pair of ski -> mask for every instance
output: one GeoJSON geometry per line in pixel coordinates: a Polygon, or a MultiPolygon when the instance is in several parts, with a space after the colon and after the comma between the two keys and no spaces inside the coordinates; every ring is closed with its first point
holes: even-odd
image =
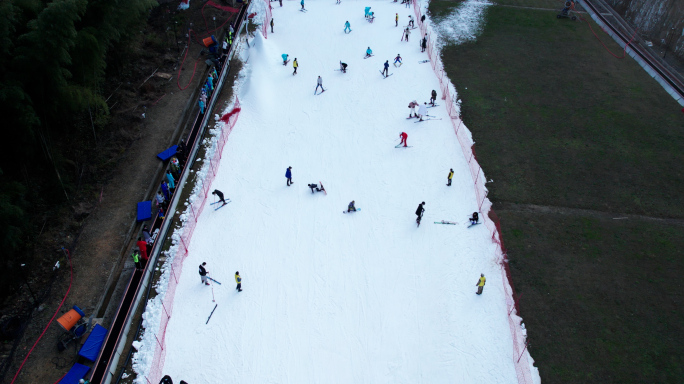
{"type": "Polygon", "coordinates": [[[370,57],[373,57],[375,55],[367,55],[363,58],[366,59],[370,57]]]}
{"type": "Polygon", "coordinates": [[[348,33],[345,29],[344,32],[345,34],[349,34],[352,30],[350,29],[348,33]]]}
{"type": "Polygon", "coordinates": [[[304,9],[300,9],[301,12],[308,12],[308,10],[304,9]]]}
{"type": "Polygon", "coordinates": [[[314,93],[314,95],[319,95],[326,91],[325,89],[321,89],[323,90],[319,93],[315,93],[317,92],[317,88],[314,93]]]}
{"type": "MultiPolygon", "coordinates": [[[[219,205],[219,206],[213,209],[216,211],[221,208],[225,206],[232,201],[229,199],[227,199],[223,205],[219,205]]],[[[217,204],[221,202],[219,201],[220,202],[211,203],[211,205],[217,204]]]]}
{"type": "Polygon", "coordinates": [[[390,74],[386,76],[384,75],[383,71],[380,71],[380,72],[384,79],[385,78],[386,78],[393,75],[393,73],[390,74]]]}
{"type": "Polygon", "coordinates": [[[398,64],[394,63],[394,66],[398,68],[399,67],[403,64],[400,62],[398,66],[396,65],[398,64]]]}
{"type": "Polygon", "coordinates": [[[413,146],[402,146],[402,143],[401,143],[396,146],[394,147],[397,148],[410,148],[413,146]]]}
{"type": "Polygon", "coordinates": [[[417,123],[431,120],[442,120],[442,118],[426,118],[428,119],[419,120],[413,123],[417,123]]]}
{"type": "MultiPolygon", "coordinates": [[[[459,223],[448,221],[443,220],[439,222],[434,222],[434,224],[439,224],[452,225],[456,225],[459,223]]],[[[472,223],[466,228],[469,228],[475,225],[481,224],[480,222],[474,223],[470,222],[472,223]]]]}

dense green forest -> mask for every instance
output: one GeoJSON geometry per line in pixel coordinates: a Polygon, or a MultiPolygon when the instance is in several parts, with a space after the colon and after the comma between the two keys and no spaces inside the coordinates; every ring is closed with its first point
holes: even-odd
{"type": "Polygon", "coordinates": [[[36,228],[36,217],[49,209],[68,203],[77,183],[74,170],[74,158],[84,146],[95,147],[97,135],[106,133],[109,115],[105,92],[106,77],[111,75],[117,66],[111,64],[122,59],[120,53],[139,30],[138,26],[145,21],[149,11],[158,4],[153,0],[57,0],[48,2],[39,0],[2,0],[0,4],[0,108],[5,144],[0,156],[0,288],[6,294],[10,285],[15,286],[18,264],[30,262],[32,240],[40,228],[36,228]]]}

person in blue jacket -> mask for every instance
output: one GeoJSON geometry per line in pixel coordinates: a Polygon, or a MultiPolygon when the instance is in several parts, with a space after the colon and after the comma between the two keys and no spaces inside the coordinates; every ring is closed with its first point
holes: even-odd
{"type": "Polygon", "coordinates": [[[302,10],[306,9],[304,7],[304,0],[301,0],[300,5],[301,3],[302,10]]]}
{"type": "Polygon", "coordinates": [[[365,58],[367,58],[371,56],[372,56],[372,51],[369,46],[366,51],[366,55],[365,58]]]}
{"type": "Polygon", "coordinates": [[[286,65],[288,61],[288,56],[290,55],[286,54],[282,54],[281,56],[283,59],[283,65],[286,65]]]}
{"type": "Polygon", "coordinates": [[[168,184],[171,190],[175,189],[175,181],[172,174],[170,170],[168,170],[166,174],[166,177],[168,181],[168,184]]]}
{"type": "Polygon", "coordinates": [[[386,77],[388,76],[388,72],[389,64],[387,59],[386,62],[384,64],[384,70],[383,68],[382,74],[386,77]]]}
{"type": "Polygon", "coordinates": [[[370,17],[370,11],[371,7],[365,7],[365,16],[366,18],[370,17]]]}
{"type": "Polygon", "coordinates": [[[287,178],[287,186],[289,186],[292,184],[293,184],[292,178],[292,174],[291,171],[292,167],[290,166],[289,166],[286,171],[285,177],[287,178]]]}
{"type": "Polygon", "coordinates": [[[170,199],[170,193],[167,182],[166,181],[162,181],[161,186],[162,191],[167,201],[171,200],[170,199]]]}
{"type": "Polygon", "coordinates": [[[345,23],[345,27],[344,31],[346,34],[348,29],[350,33],[351,32],[350,25],[349,21],[346,21],[345,23]]]}
{"type": "Polygon", "coordinates": [[[355,205],[355,201],[351,201],[348,206],[348,208],[347,212],[356,211],[355,205]]]}

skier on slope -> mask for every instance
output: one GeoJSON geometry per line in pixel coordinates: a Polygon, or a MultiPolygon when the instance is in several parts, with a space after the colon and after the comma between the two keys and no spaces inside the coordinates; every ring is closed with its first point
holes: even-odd
{"type": "Polygon", "coordinates": [[[348,66],[347,64],[340,61],[340,68],[341,72],[346,73],[347,66],[348,66]]]}
{"type": "Polygon", "coordinates": [[[370,16],[370,11],[371,7],[365,7],[364,12],[365,10],[365,18],[369,18],[370,16]]]}
{"type": "Polygon", "coordinates": [[[273,29],[274,27],[274,22],[273,17],[270,22],[271,29],[271,33],[274,33],[273,29]]]}
{"type": "Polygon", "coordinates": [[[437,93],[436,90],[432,90],[431,95],[430,102],[431,106],[435,107],[435,102],[437,97],[437,93]]]}
{"type": "Polygon", "coordinates": [[[396,58],[395,56],[394,62],[395,68],[397,65],[397,61],[399,64],[400,67],[402,63],[402,59],[399,53],[396,58]]]}
{"type": "Polygon", "coordinates": [[[479,295],[482,294],[484,286],[486,282],[486,279],[483,273],[476,284],[477,288],[478,286],[478,291],[475,293],[479,295]]]}
{"type": "Polygon", "coordinates": [[[210,273],[206,270],[205,265],[206,267],[206,262],[204,262],[200,265],[199,266],[199,274],[201,277],[201,282],[205,284],[206,285],[210,285],[208,282],[207,274],[210,273]]]}
{"type": "Polygon", "coordinates": [[[477,224],[479,220],[479,216],[477,212],[474,212],[472,216],[469,219],[471,223],[471,225],[473,225],[477,224]]]}
{"type": "Polygon", "coordinates": [[[315,90],[314,95],[317,91],[319,86],[321,88],[321,92],[322,94],[325,90],[322,85],[322,80],[321,76],[318,76],[316,89],[315,90]]]}
{"type": "Polygon", "coordinates": [[[453,169],[450,169],[450,171],[448,175],[448,181],[447,186],[451,186],[452,182],[452,179],[454,174],[453,169]]]}
{"type": "Polygon", "coordinates": [[[305,9],[304,6],[304,0],[300,0],[302,1],[300,3],[302,8],[300,9],[304,10],[305,9]]]}
{"type": "Polygon", "coordinates": [[[240,274],[239,276],[239,271],[236,271],[235,275],[235,279],[237,284],[236,289],[239,293],[240,292],[242,291],[241,286],[241,279],[242,281],[240,274]]]}
{"type": "Polygon", "coordinates": [[[348,208],[347,212],[356,211],[355,205],[355,201],[351,201],[348,206],[348,208]]]}
{"type": "Polygon", "coordinates": [[[293,66],[294,70],[293,75],[297,74],[297,70],[298,66],[297,58],[295,58],[293,62],[293,66]]]}
{"type": "Polygon", "coordinates": [[[215,189],[212,193],[212,195],[214,195],[218,197],[219,198],[219,202],[222,202],[223,204],[222,206],[227,204],[227,203],[224,198],[224,194],[220,191],[217,189],[215,189]]]}
{"type": "Polygon", "coordinates": [[[415,108],[419,105],[416,100],[412,100],[408,106],[410,109],[410,111],[409,118],[416,117],[418,117],[416,113],[415,108]]]}
{"type": "Polygon", "coordinates": [[[395,15],[395,27],[398,27],[398,21],[399,17],[397,12],[395,15]]]}
{"type": "Polygon", "coordinates": [[[366,51],[366,55],[365,58],[367,58],[371,56],[372,56],[372,51],[369,46],[366,51]]]}
{"type": "Polygon", "coordinates": [[[420,105],[418,113],[419,121],[423,121],[423,116],[427,115],[427,107],[425,101],[423,105],[420,105]]]}
{"type": "Polygon", "coordinates": [[[427,45],[427,36],[426,34],[422,41],[421,46],[421,52],[425,52],[427,45]]]}
{"type": "Polygon", "coordinates": [[[403,132],[401,132],[400,135],[401,141],[399,145],[404,144],[404,147],[407,147],[407,133],[403,132]]]}
{"type": "Polygon", "coordinates": [[[383,77],[388,77],[388,72],[389,64],[387,59],[386,62],[384,64],[384,68],[382,72],[381,73],[385,76],[383,77]]]}
{"type": "Polygon", "coordinates": [[[417,217],[416,221],[419,223],[425,210],[423,206],[425,205],[425,202],[421,202],[417,208],[416,212],[414,213],[418,216],[417,217]]]}
{"type": "Polygon", "coordinates": [[[345,23],[345,27],[344,31],[346,34],[348,29],[350,33],[351,31],[350,25],[349,21],[346,21],[345,23]]]}
{"type": "Polygon", "coordinates": [[[409,27],[406,27],[404,31],[404,34],[402,38],[402,42],[405,39],[408,43],[409,39],[410,31],[409,27]]]}
{"type": "Polygon", "coordinates": [[[289,55],[287,54],[282,54],[281,56],[283,59],[283,65],[285,66],[287,64],[289,55]]]}
{"type": "Polygon", "coordinates": [[[412,28],[414,28],[414,20],[412,15],[407,16],[409,17],[409,23],[408,25],[412,28]]]}

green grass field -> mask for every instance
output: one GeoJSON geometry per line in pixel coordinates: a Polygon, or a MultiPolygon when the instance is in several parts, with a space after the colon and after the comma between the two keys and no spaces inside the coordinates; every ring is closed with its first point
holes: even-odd
{"type": "MultiPolygon", "coordinates": [[[[678,278],[684,271],[684,203],[684,176],[682,172],[684,140],[684,116],[679,105],[631,58],[616,59],[605,50],[590,31],[587,23],[555,18],[556,12],[494,5],[486,10],[484,31],[474,42],[443,48],[444,65],[462,100],[462,118],[473,134],[479,161],[488,179],[489,197],[501,219],[504,242],[508,249],[516,289],[523,295],[519,304],[529,332],[530,350],[544,382],[561,383],[684,383],[682,288],[678,278]]],[[[499,3],[513,6],[560,9],[560,2],[544,0],[507,0],[499,3]]],[[[430,11],[438,21],[463,1],[431,1],[430,11]]],[[[621,55],[623,50],[594,24],[594,29],[612,52],[621,55]]]]}

